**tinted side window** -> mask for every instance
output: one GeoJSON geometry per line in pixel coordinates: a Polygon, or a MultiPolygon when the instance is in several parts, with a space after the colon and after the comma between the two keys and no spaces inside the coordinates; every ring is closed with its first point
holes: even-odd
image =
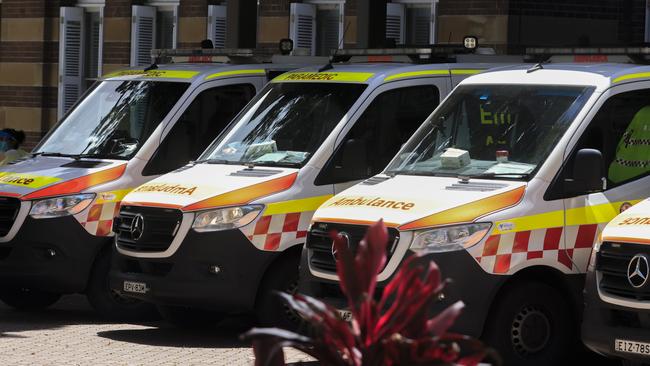
{"type": "Polygon", "coordinates": [[[320,185],[339,183],[368,178],[381,172],[406,141],[429,115],[439,103],[440,98],[438,89],[431,85],[423,85],[390,90],[379,95],[374,99],[349,132],[333,156],[328,162],[314,184],[320,185]]]}
{"type": "Polygon", "coordinates": [[[240,84],[217,87],[201,92],[185,111],[167,135],[143,171],[143,175],[154,175],[163,174],[178,168],[190,161],[196,159],[250,100],[255,96],[255,86],[248,84],[240,84]]]}
{"type": "Polygon", "coordinates": [[[615,95],[605,102],[581,137],[568,160],[547,195],[546,199],[567,198],[562,189],[564,180],[572,178],[573,163],[575,155],[578,150],[587,148],[596,149],[602,153],[604,166],[602,167],[608,182],[607,187],[612,188],[646,175],[650,172],[650,89],[627,92],[615,95]]]}

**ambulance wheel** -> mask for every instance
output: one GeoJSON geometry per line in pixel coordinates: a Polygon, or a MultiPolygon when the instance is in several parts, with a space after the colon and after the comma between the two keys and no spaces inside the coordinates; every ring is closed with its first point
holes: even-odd
{"type": "Polygon", "coordinates": [[[46,308],[57,302],[60,298],[61,294],[45,292],[41,291],[23,288],[16,288],[14,289],[9,289],[3,290],[0,294],[0,300],[12,308],[19,310],[36,310],[46,308]]]}
{"type": "Polygon", "coordinates": [[[483,337],[488,345],[496,349],[503,359],[506,366],[515,365],[526,365],[530,366],[559,364],[565,361],[570,351],[578,346],[573,318],[569,315],[574,311],[558,290],[546,284],[538,282],[518,283],[500,292],[498,301],[494,304],[486,325],[486,333],[483,337]]]}
{"type": "Polygon", "coordinates": [[[176,306],[158,305],[157,307],[158,311],[164,320],[171,325],[177,328],[188,329],[202,329],[215,328],[218,323],[225,317],[224,314],[212,311],[201,309],[176,306]]]}
{"type": "Polygon", "coordinates": [[[641,363],[636,361],[626,360],[622,360],[621,363],[622,366],[646,366],[649,364],[645,363],[641,363]]]}
{"type": "Polygon", "coordinates": [[[278,294],[278,292],[282,292],[293,294],[297,292],[300,259],[299,255],[290,254],[280,259],[271,265],[267,270],[260,285],[256,299],[255,310],[259,326],[268,327],[276,327],[291,330],[296,330],[303,325],[301,320],[297,313],[288,306],[278,294]]]}
{"type": "Polygon", "coordinates": [[[108,249],[104,249],[99,254],[92,269],[86,293],[88,300],[93,308],[104,318],[115,321],[128,321],[132,322],[153,320],[160,318],[154,305],[129,297],[123,295],[117,291],[111,289],[109,283],[109,273],[111,265],[111,251],[108,249]]]}

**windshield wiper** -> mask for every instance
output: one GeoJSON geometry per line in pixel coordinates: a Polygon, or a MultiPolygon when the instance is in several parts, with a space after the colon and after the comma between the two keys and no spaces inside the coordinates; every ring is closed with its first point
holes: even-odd
{"type": "Polygon", "coordinates": [[[465,179],[472,179],[493,178],[505,178],[509,177],[514,178],[528,178],[530,175],[530,173],[495,173],[491,172],[487,173],[467,175],[459,174],[458,178],[462,180],[465,179]]]}
{"type": "Polygon", "coordinates": [[[212,164],[236,165],[241,164],[243,163],[232,161],[224,159],[202,159],[190,162],[192,164],[205,164],[203,163],[212,164]]]}
{"type": "Polygon", "coordinates": [[[398,170],[396,171],[388,171],[384,174],[391,176],[398,175],[404,175],[425,176],[429,176],[450,177],[457,177],[457,174],[449,173],[434,172],[430,171],[416,170],[411,171],[403,170],[398,170]]]}
{"type": "Polygon", "coordinates": [[[84,158],[109,159],[125,159],[124,157],[114,156],[109,155],[105,154],[71,154],[55,152],[37,152],[32,154],[33,157],[37,156],[62,157],[68,157],[77,160],[84,158]]]}
{"type": "Polygon", "coordinates": [[[249,162],[244,164],[247,165],[252,168],[256,166],[271,166],[286,167],[299,168],[301,167],[301,163],[293,162],[271,161],[258,161],[254,162],[249,162]]]}

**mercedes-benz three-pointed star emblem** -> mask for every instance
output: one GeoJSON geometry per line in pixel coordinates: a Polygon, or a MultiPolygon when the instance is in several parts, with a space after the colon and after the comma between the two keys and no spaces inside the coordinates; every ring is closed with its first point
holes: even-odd
{"type": "Polygon", "coordinates": [[[648,279],[650,272],[650,267],[648,259],[646,255],[642,254],[636,254],[630,261],[628,265],[627,273],[628,281],[632,287],[637,288],[643,287],[646,283],[648,279]]]}
{"type": "Polygon", "coordinates": [[[131,235],[132,239],[137,241],[138,240],[142,237],[144,230],[144,218],[141,214],[137,214],[133,219],[131,223],[130,230],[131,235]]]}

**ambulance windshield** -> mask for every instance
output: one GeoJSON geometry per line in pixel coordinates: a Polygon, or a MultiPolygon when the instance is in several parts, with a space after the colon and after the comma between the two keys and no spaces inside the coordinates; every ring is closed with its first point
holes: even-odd
{"type": "Polygon", "coordinates": [[[122,81],[108,80],[100,83],[67,115],[47,137],[35,152],[44,155],[105,158],[114,159],[128,159],[133,156],[165,117],[189,86],[188,83],[149,81],[122,81]]]}
{"type": "Polygon", "coordinates": [[[198,162],[233,164],[251,164],[265,166],[277,166],[300,167],[306,163],[365,90],[366,84],[320,83],[301,82],[299,83],[271,83],[248,105],[223,138],[217,139],[203,155],[198,162]]]}
{"type": "Polygon", "coordinates": [[[402,149],[385,171],[389,174],[430,175],[441,176],[461,176],[485,178],[496,177],[509,179],[528,179],[537,168],[546,158],[592,94],[594,88],[578,86],[505,85],[464,85],[455,90],[449,98],[424,124],[402,149]]]}

